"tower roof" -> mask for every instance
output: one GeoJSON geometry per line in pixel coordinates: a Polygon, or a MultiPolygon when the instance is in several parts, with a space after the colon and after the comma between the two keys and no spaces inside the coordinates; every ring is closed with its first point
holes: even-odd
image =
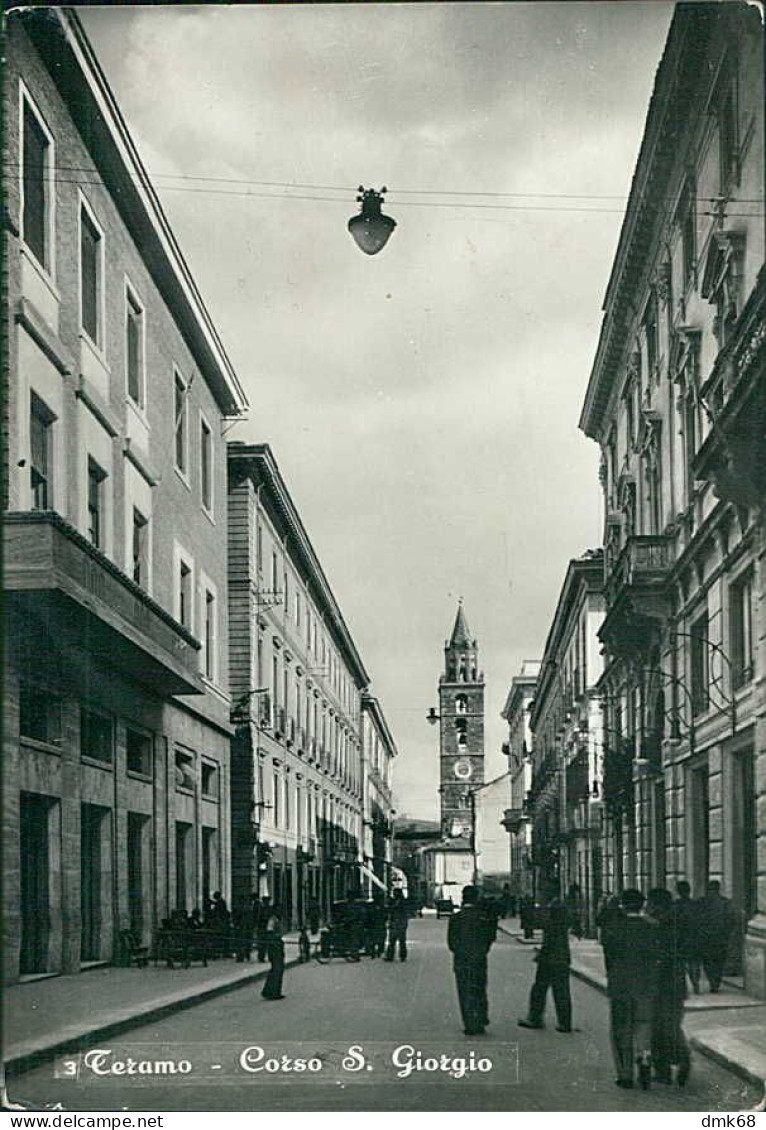
{"type": "Polygon", "coordinates": [[[463,608],[462,599],[459,603],[456,617],[449,643],[450,647],[472,646],[473,642],[463,608]]]}

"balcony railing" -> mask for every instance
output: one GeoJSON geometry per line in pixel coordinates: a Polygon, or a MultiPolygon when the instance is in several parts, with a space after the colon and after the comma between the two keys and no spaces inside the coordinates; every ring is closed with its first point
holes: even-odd
{"type": "Polygon", "coordinates": [[[199,643],[183,626],[75,529],[54,512],[24,512],[4,515],[3,558],[5,589],[14,603],[45,616],[43,605],[61,607],[63,629],[119,670],[127,671],[162,695],[203,693],[199,672],[199,643]]]}
{"type": "Polygon", "coordinates": [[[672,564],[672,548],[669,539],[664,535],[633,535],[629,539],[617,558],[606,581],[606,600],[610,607],[626,589],[635,586],[648,586],[663,583],[672,564]]]}

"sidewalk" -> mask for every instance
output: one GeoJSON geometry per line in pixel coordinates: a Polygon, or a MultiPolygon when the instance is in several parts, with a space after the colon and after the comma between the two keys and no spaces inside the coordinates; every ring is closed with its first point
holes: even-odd
{"type": "MultiPolygon", "coordinates": [[[[168,969],[164,963],[142,969],[106,966],[70,975],[62,975],[16,984],[5,988],[3,994],[3,1060],[7,1074],[15,1074],[27,1070],[52,1057],[98,1039],[104,1039],[265,978],[270,966],[257,962],[254,950],[251,961],[239,964],[232,958],[215,959],[206,967],[196,964],[187,969],[180,968],[168,969]]],[[[285,934],[286,968],[297,964],[297,933],[285,934]]]]}
{"type": "MultiPolygon", "coordinates": [[[[686,1002],[684,1027],[692,1047],[751,1082],[766,1087],[766,1002],[751,997],[725,982],[718,994],[705,993],[689,996],[686,1002]]],[[[605,994],[607,985],[602,948],[597,941],[590,939],[570,939],[572,959],[571,971],[574,976],[605,994]]],[[[500,923],[501,930],[521,944],[529,945],[542,942],[542,932],[535,931],[534,942],[524,939],[520,930],[513,922],[506,926],[500,923]]]]}

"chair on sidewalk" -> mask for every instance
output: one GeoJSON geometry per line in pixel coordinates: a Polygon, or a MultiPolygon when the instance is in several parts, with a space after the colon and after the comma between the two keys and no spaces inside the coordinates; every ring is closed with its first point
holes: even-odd
{"type": "Polygon", "coordinates": [[[130,966],[134,965],[140,968],[145,968],[148,966],[150,957],[149,947],[142,944],[138,935],[134,930],[128,929],[120,930],[120,936],[127,965],[130,966]]]}

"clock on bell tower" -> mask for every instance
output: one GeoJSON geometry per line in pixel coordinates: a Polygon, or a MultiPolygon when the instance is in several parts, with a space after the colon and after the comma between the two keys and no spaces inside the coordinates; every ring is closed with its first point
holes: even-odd
{"type": "Polygon", "coordinates": [[[445,669],[439,680],[441,833],[443,837],[470,836],[473,818],[470,792],[484,782],[484,674],[478,669],[478,649],[476,639],[471,637],[461,599],[450,639],[445,643],[445,669]]]}

